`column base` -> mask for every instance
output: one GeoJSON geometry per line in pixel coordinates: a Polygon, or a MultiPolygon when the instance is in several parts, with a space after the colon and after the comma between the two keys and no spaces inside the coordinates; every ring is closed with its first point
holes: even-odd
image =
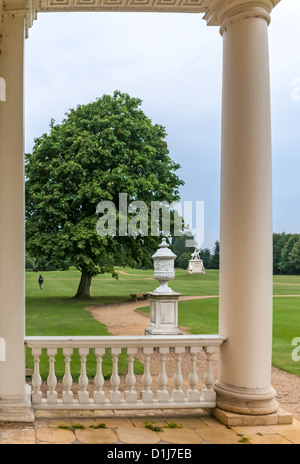
{"type": "Polygon", "coordinates": [[[216,404],[218,409],[234,413],[249,415],[266,415],[275,413],[278,411],[279,405],[275,399],[276,395],[276,392],[273,387],[263,389],[245,388],[228,385],[220,381],[216,381],[214,388],[217,394],[217,400],[216,404]]]}
{"type": "Polygon", "coordinates": [[[248,426],[258,426],[281,425],[289,425],[293,424],[293,416],[290,412],[280,409],[276,412],[272,414],[264,415],[250,415],[233,413],[216,408],[211,411],[212,416],[214,417],[223,424],[229,427],[248,426]]]}
{"type": "Polygon", "coordinates": [[[7,422],[34,422],[35,417],[33,409],[31,403],[31,387],[26,384],[25,389],[25,396],[23,397],[19,396],[3,397],[0,400],[0,421],[7,422]]]}

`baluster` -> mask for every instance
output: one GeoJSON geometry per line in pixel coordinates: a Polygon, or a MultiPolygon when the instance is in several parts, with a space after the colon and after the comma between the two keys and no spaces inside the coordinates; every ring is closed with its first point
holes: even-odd
{"type": "Polygon", "coordinates": [[[97,389],[94,393],[93,395],[95,403],[99,403],[103,404],[105,401],[105,395],[103,390],[104,382],[104,377],[102,371],[102,357],[105,353],[105,348],[95,348],[95,353],[97,360],[97,370],[94,382],[97,389]]]}
{"type": "Polygon", "coordinates": [[[169,396],[168,392],[166,388],[168,382],[168,378],[167,378],[165,365],[166,359],[166,355],[169,351],[169,348],[159,348],[159,355],[160,359],[159,374],[158,379],[159,387],[160,387],[157,391],[157,398],[159,402],[168,402],[169,400],[169,396]]]}
{"type": "Polygon", "coordinates": [[[200,347],[191,347],[189,351],[190,351],[191,361],[191,370],[188,379],[190,387],[191,388],[187,390],[187,395],[189,400],[192,401],[200,401],[200,392],[197,387],[198,385],[199,378],[197,372],[197,355],[200,351],[200,347]]]}
{"type": "Polygon", "coordinates": [[[143,348],[143,352],[145,357],[144,366],[144,373],[142,377],[142,381],[144,388],[141,392],[141,398],[143,402],[148,403],[152,403],[153,401],[153,394],[151,390],[152,379],[150,371],[150,357],[153,352],[153,348],[143,348]]]}
{"type": "Polygon", "coordinates": [[[129,389],[125,391],[125,397],[126,401],[130,403],[134,403],[137,402],[137,394],[135,390],[134,391],[134,387],[136,384],[136,378],[134,372],[134,356],[137,352],[137,348],[127,348],[128,360],[128,373],[126,377],[126,384],[128,388],[129,389]]]}
{"type": "Polygon", "coordinates": [[[81,364],[81,373],[79,378],[78,383],[80,387],[80,391],[78,393],[78,397],[79,403],[86,404],[89,402],[89,394],[87,390],[88,384],[88,378],[86,372],[86,358],[89,353],[89,348],[79,348],[79,352],[81,364]]]}
{"type": "Polygon", "coordinates": [[[52,404],[57,402],[57,393],[55,389],[57,384],[57,379],[55,375],[55,357],[57,354],[57,349],[55,348],[47,348],[47,353],[49,357],[49,375],[47,379],[47,384],[50,390],[47,393],[47,397],[48,403],[52,404]]]}
{"type": "Polygon", "coordinates": [[[110,384],[112,389],[110,391],[110,399],[112,403],[120,403],[121,401],[121,394],[118,389],[120,384],[120,378],[118,372],[118,357],[121,353],[121,349],[119,348],[111,348],[112,360],[113,361],[112,374],[110,380],[110,384]]]}
{"type": "Polygon", "coordinates": [[[73,378],[72,380],[70,365],[71,361],[71,357],[73,353],[73,349],[71,348],[63,348],[63,353],[65,357],[65,373],[63,378],[63,382],[64,390],[62,396],[63,403],[68,404],[74,403],[73,402],[73,393],[71,390],[73,382],[73,378]]]}
{"type": "Polygon", "coordinates": [[[40,389],[42,382],[39,369],[40,357],[43,351],[39,348],[33,348],[32,350],[32,354],[34,358],[34,373],[32,379],[32,386],[33,390],[32,395],[32,402],[35,404],[41,403],[42,399],[42,393],[40,389]]]}
{"type": "Polygon", "coordinates": [[[216,393],[213,388],[214,382],[213,365],[212,367],[213,359],[213,354],[218,351],[218,347],[217,347],[211,346],[213,347],[204,347],[204,351],[206,354],[206,372],[204,376],[204,381],[206,386],[202,391],[202,396],[206,401],[211,402],[215,402],[216,400],[216,393]]]}
{"type": "Polygon", "coordinates": [[[185,351],[185,347],[175,347],[175,360],[176,364],[175,373],[173,379],[174,384],[175,388],[173,390],[172,395],[175,403],[176,402],[183,402],[185,398],[185,397],[184,393],[182,389],[183,382],[183,378],[181,368],[181,363],[182,355],[185,351]]]}

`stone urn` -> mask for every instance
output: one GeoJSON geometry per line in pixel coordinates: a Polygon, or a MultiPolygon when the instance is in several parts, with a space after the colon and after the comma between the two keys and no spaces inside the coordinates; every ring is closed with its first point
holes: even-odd
{"type": "Polygon", "coordinates": [[[176,256],[168,247],[169,245],[167,242],[166,238],[163,238],[162,242],[156,252],[152,257],[154,262],[154,278],[159,281],[160,285],[154,292],[157,293],[172,293],[173,291],[168,285],[169,281],[174,279],[175,276],[174,263],[176,256]]]}

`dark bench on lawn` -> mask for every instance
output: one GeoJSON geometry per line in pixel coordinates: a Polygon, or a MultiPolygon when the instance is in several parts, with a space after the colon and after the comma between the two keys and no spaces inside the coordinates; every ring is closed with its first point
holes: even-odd
{"type": "Polygon", "coordinates": [[[149,298],[149,297],[148,293],[133,293],[135,294],[130,294],[131,298],[133,301],[137,301],[142,299],[144,300],[148,300],[149,298]]]}

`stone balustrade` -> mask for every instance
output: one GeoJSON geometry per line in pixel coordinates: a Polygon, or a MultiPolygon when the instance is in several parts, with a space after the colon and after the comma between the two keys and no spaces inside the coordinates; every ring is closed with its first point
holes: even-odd
{"type": "Polygon", "coordinates": [[[70,337],[26,337],[25,342],[34,357],[34,367],[31,381],[32,395],[32,404],[35,409],[141,409],[172,408],[214,408],[216,404],[216,395],[214,389],[213,356],[226,339],[218,335],[181,335],[175,336],[70,337]],[[62,351],[65,365],[61,391],[57,391],[58,382],[55,371],[55,360],[58,350],[62,351]],[[76,349],[79,354],[81,367],[76,392],[71,371],[71,359],[76,349]],[[47,352],[49,360],[49,372],[45,389],[42,380],[39,367],[42,350],[47,352]],[[108,353],[112,363],[110,378],[105,381],[102,369],[103,356],[108,353]],[[121,353],[126,353],[127,373],[123,377],[119,373],[118,364],[121,353]],[[95,377],[89,379],[87,373],[87,362],[94,362],[95,377]],[[138,359],[144,365],[143,374],[135,375],[135,363],[138,359]],[[199,374],[199,365],[204,366],[199,374]],[[87,358],[91,352],[94,356],[87,358]]]}

